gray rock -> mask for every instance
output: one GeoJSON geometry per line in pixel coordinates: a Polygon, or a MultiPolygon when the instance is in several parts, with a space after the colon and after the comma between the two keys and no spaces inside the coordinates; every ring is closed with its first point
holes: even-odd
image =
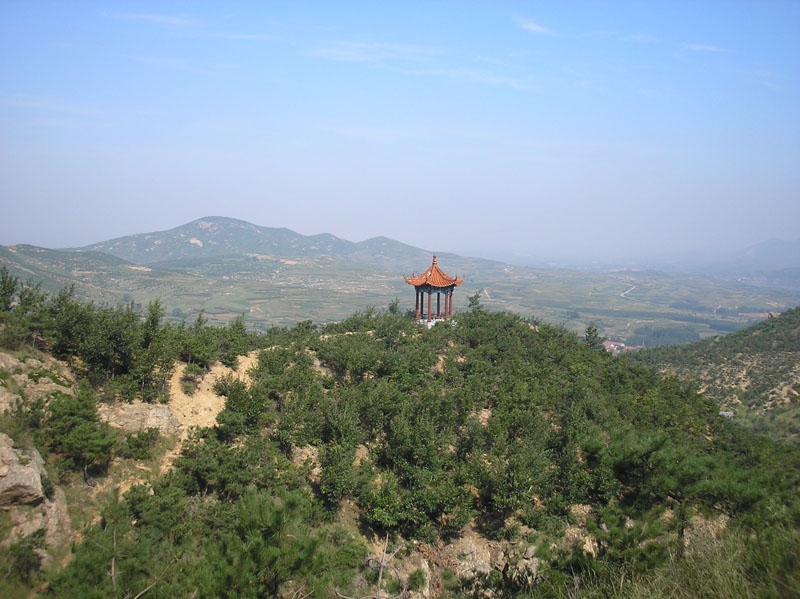
{"type": "Polygon", "coordinates": [[[53,394],[57,392],[69,395],[73,395],[73,390],[69,387],[64,387],[55,383],[48,378],[43,378],[36,382],[29,380],[25,392],[27,400],[32,401],[39,399],[44,399],[47,404],[53,394]]]}
{"type": "Polygon", "coordinates": [[[126,403],[98,404],[98,411],[99,417],[113,427],[130,432],[142,431],[151,428],[156,428],[163,434],[174,434],[179,432],[180,424],[167,406],[150,404],[140,402],[126,403]]]}
{"type": "Polygon", "coordinates": [[[6,411],[12,411],[21,403],[21,397],[8,391],[5,387],[0,386],[0,414],[6,411]]]}
{"type": "Polygon", "coordinates": [[[0,433],[0,508],[8,508],[12,506],[34,503],[44,499],[41,480],[42,475],[45,475],[44,462],[36,449],[26,450],[17,450],[13,448],[13,440],[5,434],[0,433]]]}
{"type": "Polygon", "coordinates": [[[34,549],[34,553],[39,557],[39,568],[42,570],[46,570],[51,567],[53,563],[53,559],[51,554],[47,550],[43,549],[34,549]]]}
{"type": "Polygon", "coordinates": [[[478,575],[485,575],[490,573],[493,567],[492,548],[488,541],[474,532],[470,528],[466,528],[461,536],[445,548],[454,564],[454,573],[460,578],[469,580],[474,578],[478,575]]]}
{"type": "Polygon", "coordinates": [[[4,352],[0,352],[0,369],[13,373],[14,370],[18,368],[22,368],[23,366],[22,362],[21,362],[12,356],[4,352]]]}
{"type": "MultiPolygon", "coordinates": [[[[0,542],[0,546],[7,547],[31,535],[42,528],[45,532],[44,541],[47,549],[52,550],[63,546],[70,541],[71,523],[67,508],[66,495],[61,487],[56,487],[51,500],[46,499],[37,505],[23,509],[17,506],[7,508],[9,517],[13,525],[6,535],[0,542]]],[[[37,551],[42,561],[41,567],[46,568],[50,565],[49,554],[46,550],[37,551]]]]}
{"type": "Polygon", "coordinates": [[[52,500],[45,501],[45,515],[43,524],[46,529],[45,537],[45,541],[48,547],[56,547],[61,545],[67,541],[69,537],[71,529],[71,523],[67,507],[67,502],[65,494],[61,487],[56,487],[53,493],[52,500]]]}
{"type": "Polygon", "coordinates": [[[518,561],[511,572],[511,577],[518,585],[531,587],[538,582],[540,577],[539,570],[541,563],[539,558],[532,557],[522,559],[518,561]]]}

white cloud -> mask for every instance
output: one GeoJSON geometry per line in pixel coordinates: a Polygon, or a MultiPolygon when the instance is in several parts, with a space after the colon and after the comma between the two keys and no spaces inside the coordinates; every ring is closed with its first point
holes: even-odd
{"type": "Polygon", "coordinates": [[[138,62],[159,66],[188,73],[206,75],[227,71],[240,68],[240,65],[232,63],[212,62],[192,61],[181,58],[162,57],[152,56],[141,56],[133,58],[138,62]]]}
{"type": "Polygon", "coordinates": [[[406,74],[416,76],[425,76],[438,77],[464,83],[480,84],[510,87],[517,90],[529,90],[533,89],[533,82],[529,79],[499,74],[490,71],[479,69],[453,68],[438,68],[434,69],[412,70],[406,70],[398,71],[406,74]]]}
{"type": "Polygon", "coordinates": [[[545,35],[551,35],[555,32],[537,23],[527,19],[520,19],[518,22],[521,29],[534,33],[545,35]]]}
{"type": "Polygon", "coordinates": [[[629,41],[640,43],[656,43],[662,40],[661,38],[654,36],[646,34],[640,33],[635,33],[623,39],[629,41]]]}
{"type": "Polygon", "coordinates": [[[218,39],[239,40],[272,40],[277,39],[276,36],[265,34],[255,34],[233,33],[207,33],[202,35],[202,37],[218,39]]]}
{"type": "Polygon", "coordinates": [[[309,52],[313,56],[332,60],[358,62],[374,62],[389,59],[412,60],[423,60],[430,56],[441,53],[438,49],[429,47],[414,45],[339,41],[329,47],[309,52]]]}
{"type": "Polygon", "coordinates": [[[727,50],[723,48],[716,46],[712,45],[696,44],[684,44],[683,47],[688,50],[698,52],[727,52],[727,50]]]}
{"type": "Polygon", "coordinates": [[[97,115],[103,112],[96,107],[85,105],[76,105],[70,104],[58,98],[47,97],[24,94],[16,94],[0,98],[0,104],[13,108],[30,110],[53,113],[61,113],[75,115],[88,116],[97,115]]]}
{"type": "Polygon", "coordinates": [[[197,25],[198,23],[196,20],[185,17],[159,14],[145,13],[123,13],[115,16],[121,19],[126,20],[160,25],[179,26],[183,27],[197,25]]]}

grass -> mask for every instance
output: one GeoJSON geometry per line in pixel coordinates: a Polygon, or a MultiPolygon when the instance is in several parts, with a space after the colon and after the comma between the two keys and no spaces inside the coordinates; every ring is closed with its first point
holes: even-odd
{"type": "Polygon", "coordinates": [[[667,596],[676,599],[729,599],[784,598],[797,597],[800,586],[800,530],[783,524],[757,533],[746,533],[740,530],[729,530],[720,540],[708,539],[702,550],[681,558],[674,555],[668,564],[656,571],[644,581],[621,585],[615,596],[621,599],[660,599],[667,596]]]}

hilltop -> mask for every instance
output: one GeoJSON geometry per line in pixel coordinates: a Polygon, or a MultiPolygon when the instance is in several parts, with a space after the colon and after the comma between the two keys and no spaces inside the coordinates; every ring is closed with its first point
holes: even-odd
{"type": "Polygon", "coordinates": [[[687,345],[652,349],[628,356],[632,361],[672,372],[695,381],[704,395],[717,401],[723,410],[733,412],[735,419],[762,431],[800,444],[800,306],[752,326],[729,335],[687,345]]]}
{"type": "Polygon", "coordinates": [[[125,597],[146,590],[151,597],[328,597],[338,592],[353,597],[410,591],[412,599],[456,597],[564,597],[579,588],[585,597],[687,597],[712,596],[782,595],[797,587],[799,452],[749,434],[719,416],[716,404],[680,381],[597,350],[563,329],[477,306],[429,330],[393,309],[364,312],[321,328],[309,322],[263,334],[246,333],[240,319],[221,329],[199,320],[189,328],[163,322],[157,302],[139,319],[131,309],[83,305],[62,291],[0,312],[0,340],[13,346],[12,356],[0,370],[1,385],[15,394],[13,418],[0,419],[0,430],[43,456],[49,475],[73,503],[92,493],[96,515],[74,538],[74,552],[44,574],[38,551],[51,547],[33,533],[0,550],[14,576],[0,583],[19,596],[43,592],[52,597],[125,597]],[[170,454],[169,435],[144,428],[116,436],[105,421],[118,423],[127,406],[156,411],[167,407],[181,423],[202,423],[170,454]],[[64,362],[55,370],[45,356],[31,359],[32,345],[45,346],[64,362]],[[225,376],[217,361],[240,367],[246,354],[254,367],[225,376]],[[42,395],[29,395],[27,382],[47,380],[42,395]],[[146,476],[119,478],[122,467],[146,476]],[[85,480],[108,493],[89,492],[85,480]]]}
{"type": "MultiPolygon", "coordinates": [[[[431,251],[413,247],[381,236],[356,243],[328,234],[305,236],[286,228],[263,227],[241,220],[225,217],[205,217],[169,230],[122,237],[75,249],[79,251],[101,251],[141,265],[155,265],[164,263],[177,266],[180,262],[227,256],[295,258],[302,259],[326,257],[385,270],[409,272],[430,259],[431,251]]],[[[463,263],[474,270],[478,264],[485,268],[499,263],[487,260],[465,259],[453,254],[442,253],[442,257],[458,269],[463,263]]]]}
{"type": "Polygon", "coordinates": [[[0,260],[14,275],[40,282],[50,291],[71,283],[80,297],[112,303],[162,299],[167,308],[167,316],[176,320],[192,320],[201,310],[218,325],[243,312],[249,325],[262,331],[273,325],[290,325],[309,318],[316,322],[338,321],[368,305],[386,305],[397,296],[401,306],[411,306],[414,296],[400,275],[424,271],[435,252],[446,273],[467,277],[455,296],[455,310],[467,308],[467,297],[477,294],[488,309],[510,311],[580,331],[593,321],[606,336],[637,346],[688,342],[733,331],[754,322],[769,311],[778,312],[800,303],[800,292],[760,287],[698,275],[630,270],[599,272],[529,268],[413,247],[381,236],[355,244],[328,234],[304,236],[287,229],[270,228],[224,217],[206,217],[170,230],[122,237],[74,250],[49,250],[32,246],[0,247],[0,260]]]}

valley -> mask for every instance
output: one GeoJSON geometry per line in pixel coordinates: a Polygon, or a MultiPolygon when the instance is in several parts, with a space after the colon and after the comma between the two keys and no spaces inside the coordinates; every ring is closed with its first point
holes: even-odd
{"type": "Polygon", "coordinates": [[[657,348],[626,355],[629,360],[680,376],[695,383],[702,394],[712,399],[739,424],[755,431],[800,446],[800,306],[777,316],[765,319],[755,325],[723,337],[685,345],[657,348]]]}
{"type": "MultiPolygon", "coordinates": [[[[221,324],[242,313],[249,327],[263,331],[272,326],[288,326],[307,319],[320,323],[335,322],[370,306],[383,308],[399,297],[401,309],[413,308],[413,295],[400,276],[426,269],[436,249],[420,249],[382,237],[354,243],[328,235],[303,236],[286,229],[273,229],[223,217],[205,217],[172,230],[125,237],[71,250],[52,250],[30,246],[0,247],[0,260],[14,275],[37,282],[50,291],[72,284],[80,298],[112,304],[134,301],[141,305],[160,297],[165,304],[167,319],[192,321],[202,309],[212,323],[221,324]]],[[[800,291],[757,286],[695,274],[638,270],[591,272],[562,269],[534,269],[439,252],[439,262],[448,273],[467,276],[454,298],[456,311],[466,309],[468,297],[479,293],[481,303],[491,310],[506,310],[581,332],[593,321],[606,337],[633,345],[651,345],[687,342],[734,331],[758,320],[757,313],[779,313],[800,303],[800,291]]]]}

